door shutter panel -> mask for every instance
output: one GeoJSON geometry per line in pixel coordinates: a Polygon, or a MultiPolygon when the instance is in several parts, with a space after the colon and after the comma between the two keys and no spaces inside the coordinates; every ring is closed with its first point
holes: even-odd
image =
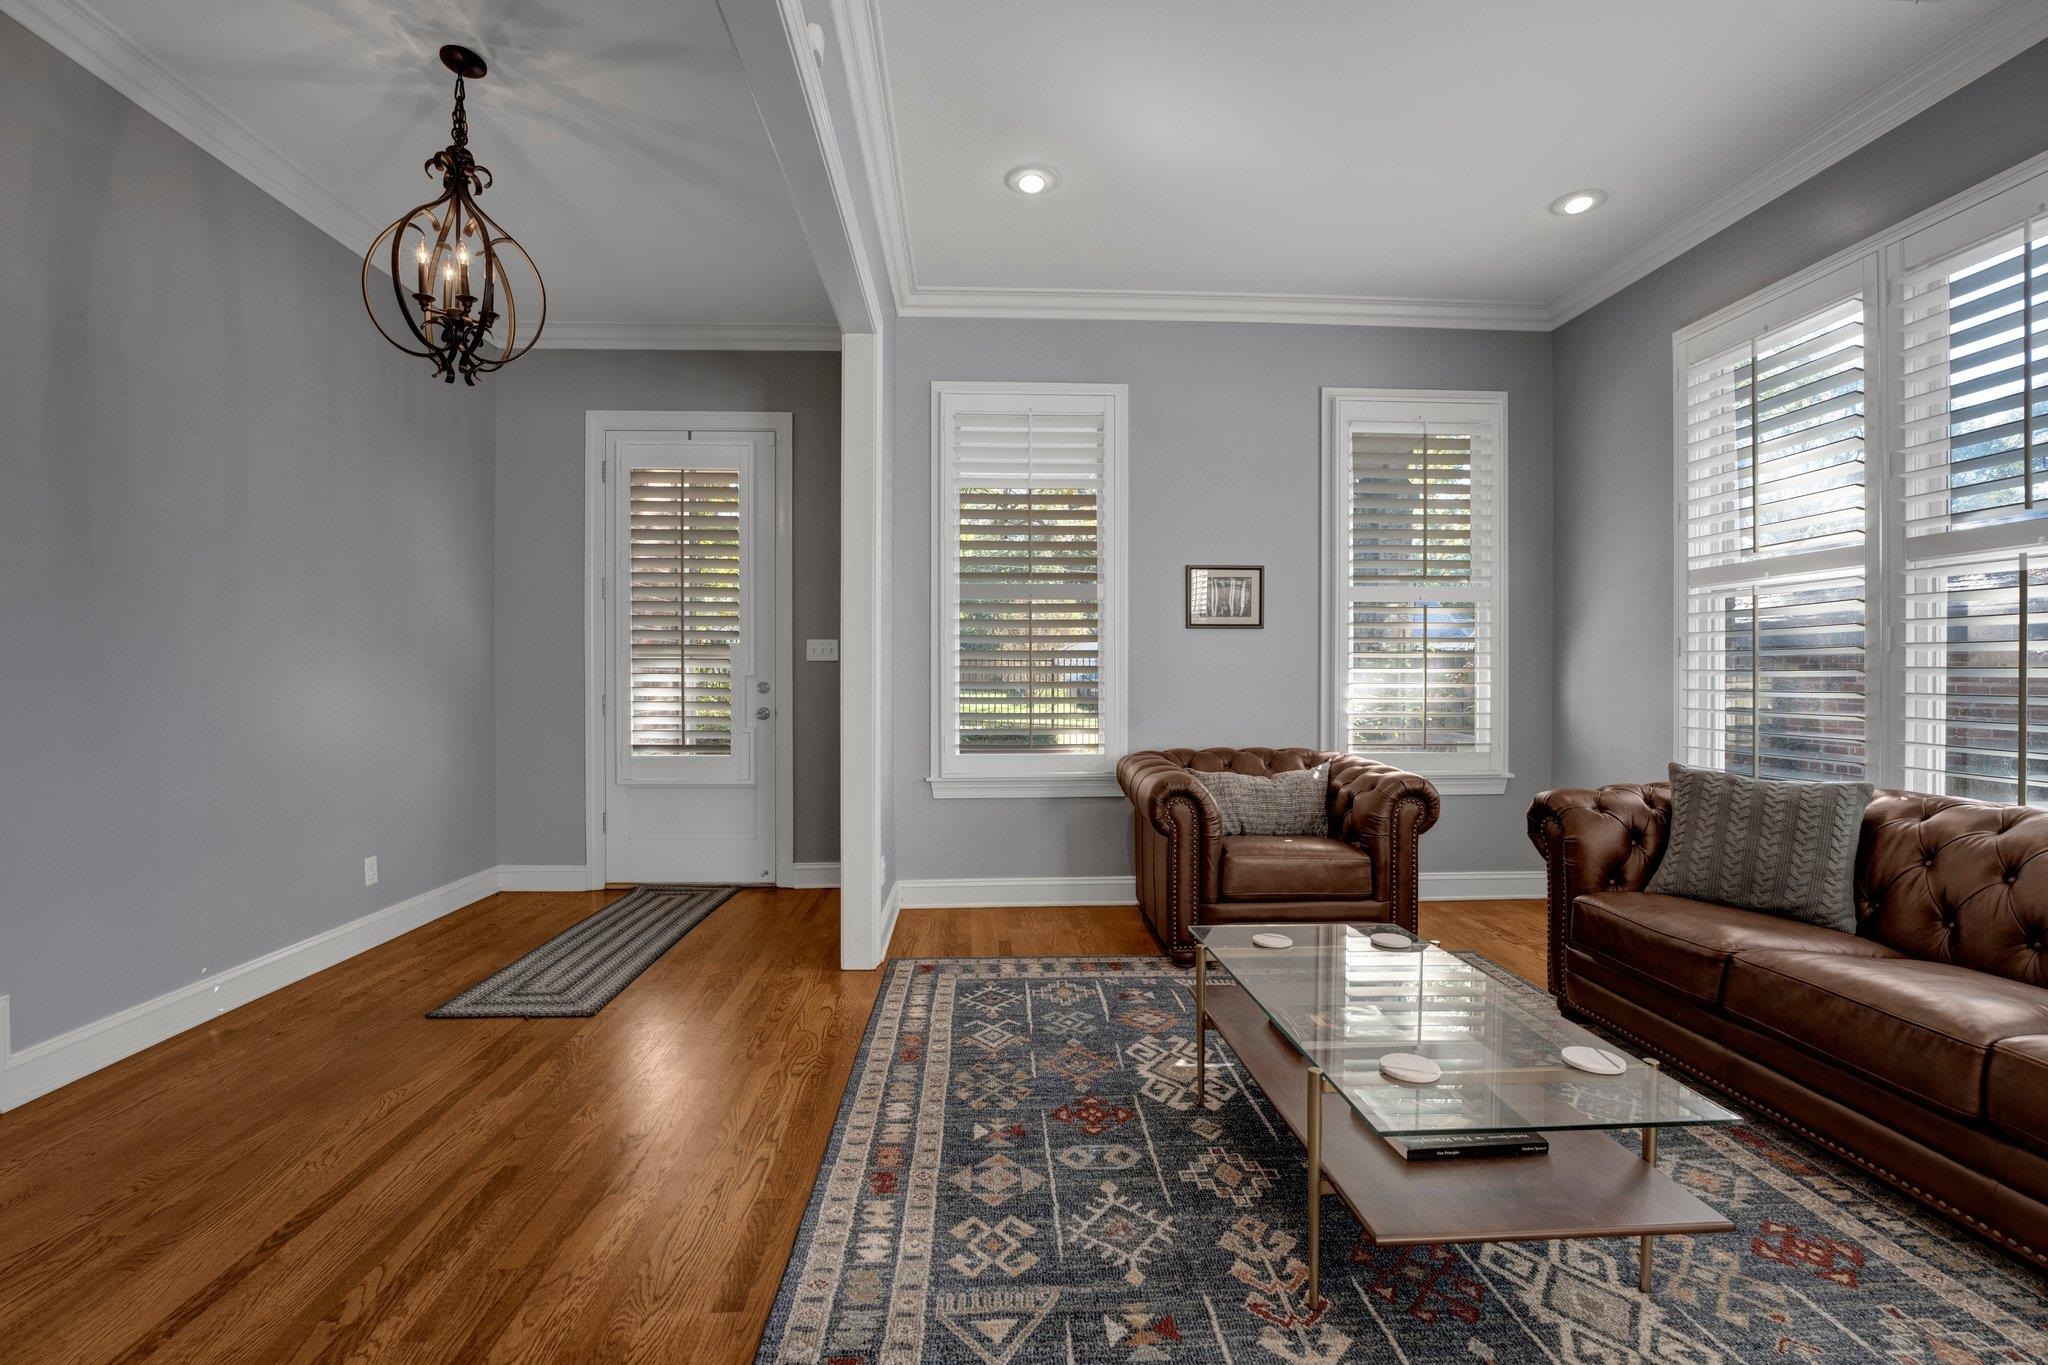
{"type": "Polygon", "coordinates": [[[629,745],[635,755],[724,755],[732,752],[732,664],[741,629],[742,551],[741,481],[738,470],[663,468],[630,470],[630,566],[629,745]]]}
{"type": "Polygon", "coordinates": [[[1446,410],[1440,420],[1391,420],[1397,401],[1376,399],[1363,402],[1348,427],[1346,598],[1343,621],[1348,657],[1342,702],[1346,745],[1351,751],[1486,754],[1494,745],[1499,605],[1498,432],[1495,423],[1446,410]],[[1385,402],[1388,419],[1365,415],[1385,402]]]}
{"type": "Polygon", "coordinates": [[[1053,403],[993,395],[947,395],[942,402],[944,491],[952,522],[950,670],[952,743],[958,755],[1106,755],[1103,721],[1104,527],[1109,415],[1106,400],[1077,398],[1053,403]]]}
{"type": "Polygon", "coordinates": [[[1907,535],[1914,538],[1954,529],[2039,516],[2048,509],[2048,218],[2036,218],[1907,270],[1900,287],[1899,332],[1904,390],[1903,441],[1907,535]]]}

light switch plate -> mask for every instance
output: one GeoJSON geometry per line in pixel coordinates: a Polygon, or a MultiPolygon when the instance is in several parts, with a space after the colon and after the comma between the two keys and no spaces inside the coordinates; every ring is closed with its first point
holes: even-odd
{"type": "Polygon", "coordinates": [[[374,855],[364,859],[364,882],[365,886],[375,885],[379,879],[379,873],[377,859],[374,855]]]}
{"type": "Polygon", "coordinates": [[[825,661],[836,662],[839,658],[839,642],[835,639],[806,639],[806,661],[825,661]]]}

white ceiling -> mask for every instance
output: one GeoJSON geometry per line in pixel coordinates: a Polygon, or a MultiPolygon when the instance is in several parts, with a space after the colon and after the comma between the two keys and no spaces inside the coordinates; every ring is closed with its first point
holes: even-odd
{"type": "MultiPolygon", "coordinates": [[[[846,63],[899,307],[912,314],[1241,317],[1542,327],[1572,315],[2048,34],[2048,0],[1171,0],[840,0],[846,63]],[[1004,172],[1029,161],[1056,166],[1063,183],[1032,199],[1004,188],[1004,172]],[[1605,208],[1571,221],[1546,211],[1555,196],[1588,185],[1612,194],[1605,208]]],[[[832,311],[715,0],[0,0],[13,14],[357,251],[393,216],[438,191],[418,168],[446,139],[451,79],[433,56],[440,42],[465,41],[488,55],[493,72],[471,88],[472,149],[498,178],[483,203],[527,245],[549,281],[549,341],[577,344],[830,344],[832,311]]]]}
{"type": "MultiPolygon", "coordinates": [[[[471,149],[497,180],[481,202],[526,246],[547,279],[550,333],[702,326],[741,325],[771,336],[780,328],[832,323],[831,309],[731,40],[714,0],[90,0],[91,11],[143,54],[137,78],[176,110],[184,87],[191,118],[255,161],[261,182],[360,252],[379,227],[440,191],[420,164],[447,141],[453,78],[435,57],[443,42],[465,42],[486,54],[491,74],[468,88],[471,149]]],[[[46,34],[84,7],[64,0],[19,0],[6,6],[46,34]]]]}
{"type": "Polygon", "coordinates": [[[887,141],[881,156],[901,289],[912,311],[1121,311],[1198,312],[1204,294],[1462,302],[1541,325],[1688,223],[1688,216],[1760,171],[1799,179],[2043,34],[2044,0],[1694,0],[1297,0],[1281,5],[1222,0],[1037,0],[1017,5],[934,0],[852,0],[856,27],[870,29],[868,137],[887,141]],[[1063,180],[1053,193],[1030,199],[1004,187],[1006,171],[1032,161],[1055,166],[1063,180]],[[1610,203],[1578,220],[1546,211],[1558,194],[1589,185],[1609,190],[1610,203]],[[1770,164],[1804,141],[1798,165],[1770,164]]]}

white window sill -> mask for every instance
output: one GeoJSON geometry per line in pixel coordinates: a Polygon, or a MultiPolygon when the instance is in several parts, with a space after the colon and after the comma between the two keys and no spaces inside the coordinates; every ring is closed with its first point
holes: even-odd
{"type": "Polygon", "coordinates": [[[1067,774],[1062,775],[978,776],[934,776],[927,778],[935,799],[1096,798],[1121,796],[1121,790],[1114,776],[1109,774],[1067,774]]]}
{"type": "Polygon", "coordinates": [[[1428,780],[1442,796],[1465,795],[1496,795],[1505,793],[1513,774],[1487,774],[1461,773],[1433,775],[1425,771],[1411,770],[1428,780]]]}

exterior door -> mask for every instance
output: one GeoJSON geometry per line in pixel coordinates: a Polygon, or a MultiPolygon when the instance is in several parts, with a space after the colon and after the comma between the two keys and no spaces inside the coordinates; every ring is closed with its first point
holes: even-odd
{"type": "Polygon", "coordinates": [[[774,881],[776,744],[780,680],[774,677],[777,469],[772,431],[610,431],[600,483],[609,504],[609,571],[599,589],[609,640],[606,688],[600,707],[607,741],[604,808],[605,878],[614,882],[720,881],[749,883],[774,881]]]}

